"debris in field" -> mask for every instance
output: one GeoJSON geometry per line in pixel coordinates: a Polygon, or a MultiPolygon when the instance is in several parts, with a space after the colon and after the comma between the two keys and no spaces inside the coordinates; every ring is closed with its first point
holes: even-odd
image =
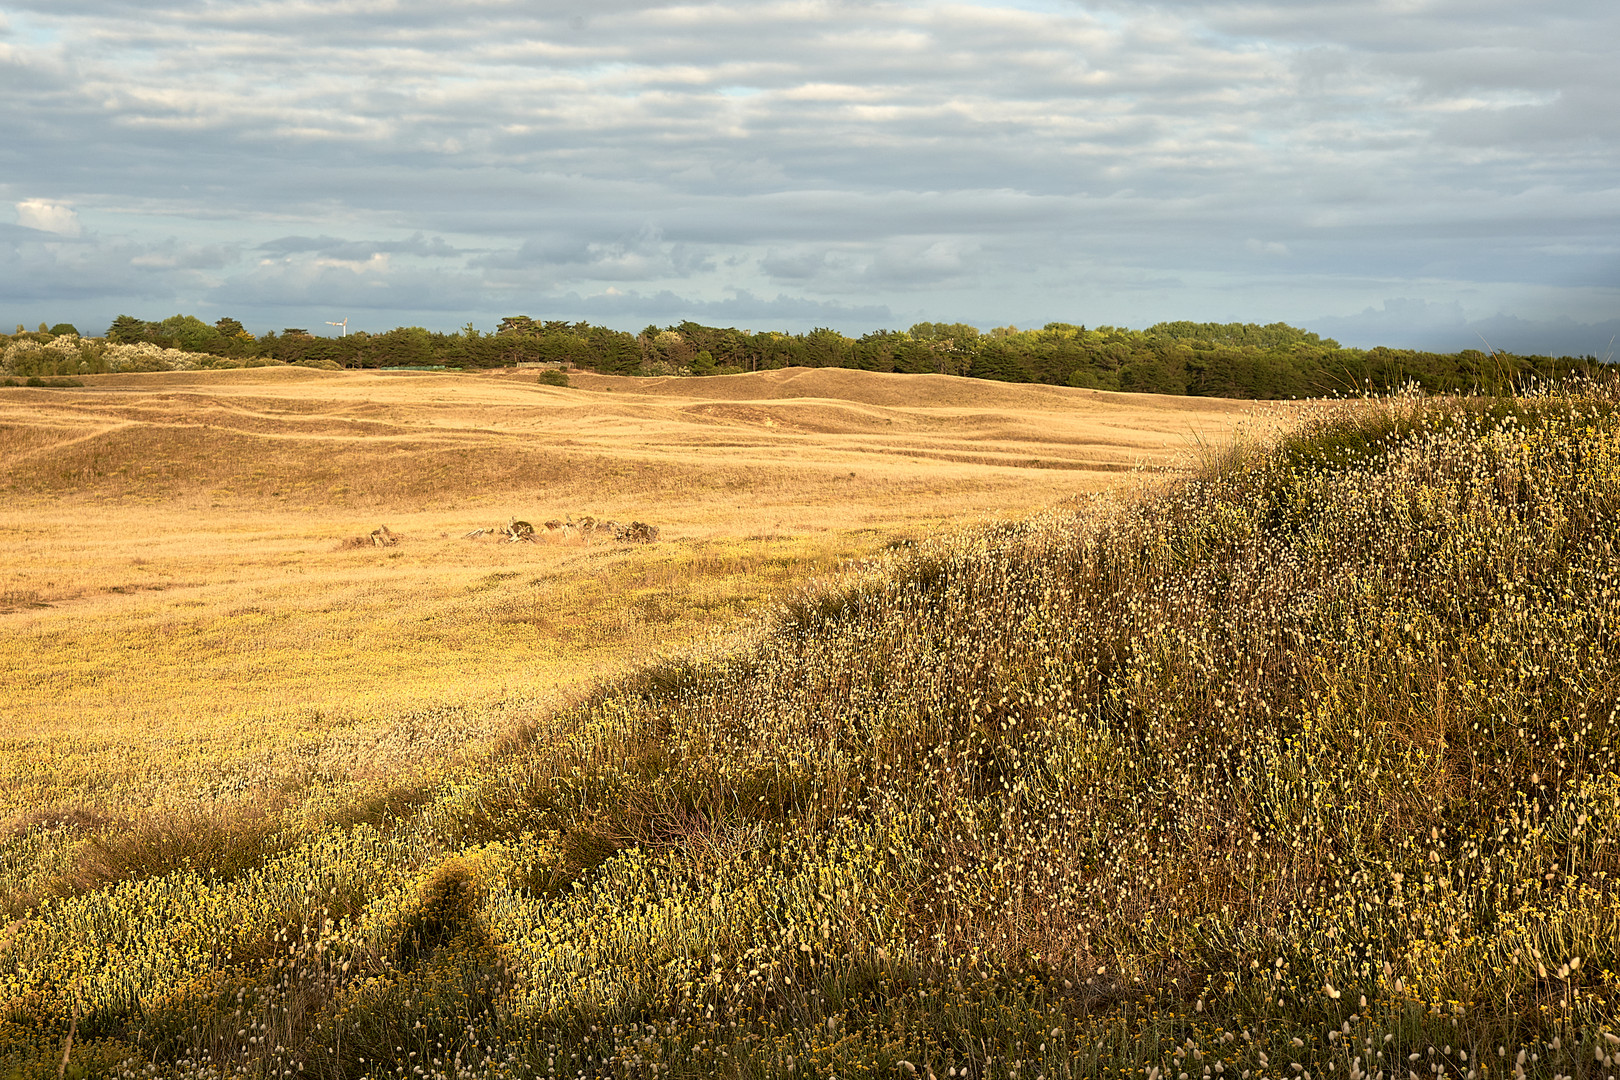
{"type": "Polygon", "coordinates": [[[462,535],[461,539],[470,540],[491,539],[511,543],[538,543],[542,536],[565,541],[576,535],[584,541],[597,534],[608,534],[621,541],[635,543],[649,543],[658,540],[658,528],[638,521],[626,526],[615,521],[584,515],[577,521],[567,514],[563,520],[552,519],[536,524],[513,518],[504,525],[474,529],[462,535]]]}
{"type": "Polygon", "coordinates": [[[395,532],[384,525],[364,536],[351,537],[340,541],[337,550],[350,550],[358,548],[377,547],[395,547],[405,539],[403,535],[395,532]]]}
{"type": "Polygon", "coordinates": [[[504,525],[476,528],[462,535],[463,540],[477,540],[487,538],[507,543],[536,542],[536,530],[531,523],[513,517],[504,525]]]}
{"type": "Polygon", "coordinates": [[[633,521],[627,526],[615,525],[613,532],[615,540],[626,543],[651,543],[657,541],[659,536],[659,531],[658,527],[638,521],[633,521]]]}
{"type": "Polygon", "coordinates": [[[42,598],[41,594],[34,590],[10,590],[0,592],[0,614],[30,609],[49,608],[53,606],[42,598]]]}

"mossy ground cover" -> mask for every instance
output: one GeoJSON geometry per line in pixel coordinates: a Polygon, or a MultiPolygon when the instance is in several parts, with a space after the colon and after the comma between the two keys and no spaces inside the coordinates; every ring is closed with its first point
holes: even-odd
{"type": "Polygon", "coordinates": [[[33,897],[0,943],[0,1059],[15,1076],[56,1075],[70,1030],[69,1069],[146,1075],[980,1077],[1315,1078],[1610,1076],[1620,1047],[1620,642],[1620,395],[1601,387],[1515,401],[1386,401],[1325,413],[1274,444],[1239,446],[1196,476],[1142,496],[1090,499],[1029,519],[901,545],[760,618],[742,634],[607,684],[573,708],[540,716],[478,758],[350,794],[219,818],[174,819],[170,834],[98,832],[95,821],[36,822],[5,844],[6,889],[33,897]]]}

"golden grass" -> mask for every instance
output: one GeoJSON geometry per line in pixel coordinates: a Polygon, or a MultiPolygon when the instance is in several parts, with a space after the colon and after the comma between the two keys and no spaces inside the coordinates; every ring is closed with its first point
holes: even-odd
{"type": "Polygon", "coordinates": [[[538,385],[532,372],[455,376],[262,370],[87,377],[83,390],[0,389],[0,747],[0,822],[48,809],[105,812],[391,776],[405,764],[438,763],[554,705],[595,680],[719,626],[845,561],[959,518],[1024,512],[1158,464],[1252,415],[1244,404],[833,370],[794,370],[710,379],[629,379],[575,374],[571,390],[538,385]],[[636,548],[599,540],[512,545],[462,540],[473,527],[584,514],[660,524],[664,542],[636,548]],[[394,549],[340,547],[384,522],[407,539],[394,549]]]}
{"type": "MultiPolygon", "coordinates": [[[[1599,385],[1522,400],[1395,401],[1315,414],[1277,443],[1236,449],[1150,497],[1100,498],[1011,521],[942,532],[849,568],[722,642],[640,668],[432,776],[397,768],[368,791],[253,791],[237,805],[37,816],[0,844],[0,1074],[383,1077],[918,1077],[1317,1080],[1567,1080],[1620,1073],[1620,664],[1616,511],[1620,506],[1620,397],[1599,385]]],[[[443,708],[399,720],[430,737],[469,714],[443,708]]],[[[398,740],[370,759],[404,762],[398,740]]]]}

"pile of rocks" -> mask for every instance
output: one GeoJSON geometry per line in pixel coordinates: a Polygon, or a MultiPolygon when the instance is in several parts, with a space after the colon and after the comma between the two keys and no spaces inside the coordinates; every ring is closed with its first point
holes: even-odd
{"type": "Polygon", "coordinates": [[[613,522],[613,535],[615,540],[627,543],[649,543],[656,542],[660,536],[658,527],[638,521],[633,521],[628,525],[621,525],[613,522]]]}

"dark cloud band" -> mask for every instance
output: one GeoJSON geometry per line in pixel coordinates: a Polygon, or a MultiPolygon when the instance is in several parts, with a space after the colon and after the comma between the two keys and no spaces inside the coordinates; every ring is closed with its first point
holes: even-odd
{"type": "Polygon", "coordinates": [[[789,324],[866,317],[1138,322],[1174,317],[1310,321],[1410,296],[1470,313],[1602,321],[1620,299],[1620,113],[1604,105],[1620,95],[1605,43],[1620,37],[1620,10],[1607,3],[1428,2],[1369,19],[1366,4],[1140,3],[595,3],[259,2],[24,0],[12,3],[0,45],[0,188],[16,209],[16,226],[0,235],[0,274],[28,274],[28,303],[95,304],[107,315],[154,294],[176,309],[222,308],[277,324],[316,302],[344,303],[402,323],[495,316],[543,296],[583,317],[753,319],[764,294],[789,324]]]}

